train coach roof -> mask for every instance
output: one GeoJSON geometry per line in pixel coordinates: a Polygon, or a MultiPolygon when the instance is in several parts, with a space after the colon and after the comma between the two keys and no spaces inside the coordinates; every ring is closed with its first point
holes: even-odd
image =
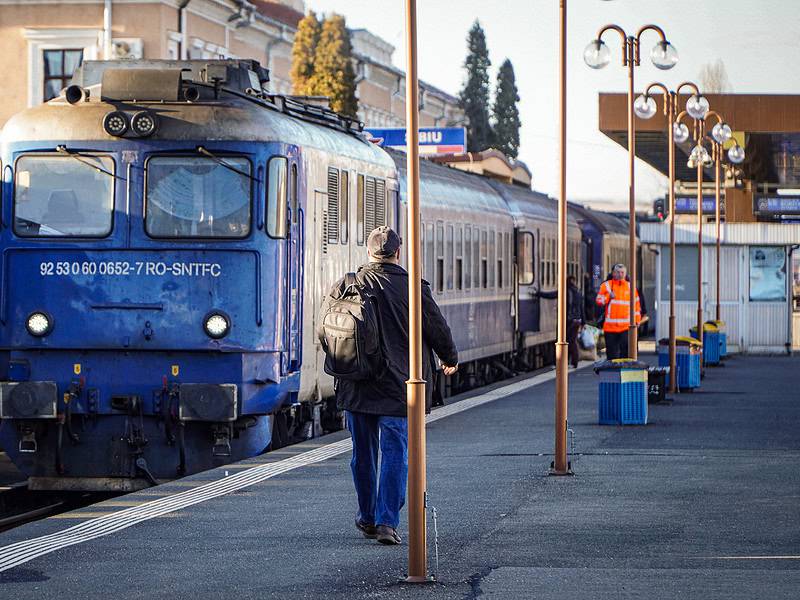
{"type": "Polygon", "coordinates": [[[600,232],[607,233],[616,233],[628,235],[629,229],[627,222],[614,215],[600,211],[593,210],[578,204],[570,203],[569,205],[572,213],[576,216],[580,225],[584,221],[596,227],[600,232]]]}
{"type": "MultiPolygon", "coordinates": [[[[490,212],[507,214],[508,210],[505,202],[488,183],[488,180],[480,176],[437,164],[427,160],[420,159],[420,190],[421,200],[424,205],[435,205],[462,211],[490,212]]],[[[398,151],[388,150],[400,174],[401,184],[401,197],[405,202],[407,198],[406,173],[406,154],[398,151]]]]}
{"type": "MultiPolygon", "coordinates": [[[[557,222],[558,216],[557,202],[545,194],[519,186],[505,183],[495,180],[491,180],[490,184],[498,191],[505,200],[518,226],[522,226],[527,219],[538,221],[557,222]]],[[[571,213],[568,213],[568,227],[577,227],[577,222],[571,213]]]]}

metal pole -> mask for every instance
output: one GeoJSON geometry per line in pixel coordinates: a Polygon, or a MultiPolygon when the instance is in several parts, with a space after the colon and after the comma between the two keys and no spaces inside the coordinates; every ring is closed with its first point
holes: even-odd
{"type": "Polygon", "coordinates": [[[715,208],[716,240],[716,320],[721,321],[720,284],[720,280],[721,270],[720,266],[721,248],[721,227],[720,223],[721,213],[720,205],[721,199],[720,179],[721,175],[721,160],[722,146],[715,144],[715,195],[716,199],[715,208]]]}
{"type": "Polygon", "coordinates": [[[638,334],[635,316],[636,282],[637,269],[636,250],[635,163],[635,126],[633,105],[634,97],[635,44],[639,43],[633,38],[627,38],[629,87],[628,92],[628,136],[629,158],[629,256],[630,298],[629,307],[630,317],[628,337],[629,351],[629,357],[638,360],[638,334]]]}
{"type": "MultiPolygon", "coordinates": [[[[698,245],[698,273],[697,278],[698,292],[697,315],[697,333],[699,341],[703,342],[703,296],[702,283],[703,279],[702,275],[703,263],[703,208],[702,204],[703,198],[702,188],[703,180],[703,161],[698,159],[697,174],[697,201],[698,245]]],[[[702,128],[700,139],[702,142],[702,128]]]]}
{"type": "Polygon", "coordinates": [[[570,471],[567,454],[568,367],[568,344],[566,340],[567,282],[566,264],[567,260],[567,208],[566,185],[566,121],[567,99],[566,64],[567,0],[560,0],[559,25],[560,38],[559,43],[559,160],[560,169],[558,219],[558,295],[556,361],[555,450],[553,474],[564,475],[570,471]]]}
{"type": "Polygon", "coordinates": [[[676,317],[675,313],[676,297],[676,253],[675,230],[675,158],[674,135],[675,104],[677,100],[670,93],[668,103],[668,149],[669,171],[669,200],[670,222],[670,303],[669,326],[669,356],[670,378],[670,393],[677,393],[677,361],[676,338],[676,317]]]}
{"type": "Polygon", "coordinates": [[[408,440],[409,469],[408,474],[409,567],[407,582],[427,582],[426,522],[425,508],[426,498],[425,384],[423,379],[422,360],[421,288],[420,239],[418,117],[418,84],[416,43],[416,0],[406,0],[407,70],[406,78],[408,206],[407,224],[408,230],[408,242],[407,249],[409,280],[409,378],[407,382],[408,440]]]}

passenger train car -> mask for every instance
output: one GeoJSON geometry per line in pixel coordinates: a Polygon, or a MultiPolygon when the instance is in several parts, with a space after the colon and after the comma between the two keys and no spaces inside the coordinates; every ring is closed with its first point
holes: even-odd
{"type": "MultiPolygon", "coordinates": [[[[377,225],[390,224],[405,237],[405,157],[387,153],[361,135],[361,124],[322,108],[264,92],[269,74],[253,61],[86,61],[61,97],[12,117],[0,136],[2,178],[0,320],[0,444],[36,489],[131,490],[242,458],[340,425],[313,326],[322,300],[336,279],[366,261],[365,238],[377,225]]],[[[532,191],[423,161],[421,173],[424,272],[455,333],[464,368],[450,382],[440,375],[434,384],[442,395],[551,361],[554,332],[554,301],[540,299],[535,292],[556,287],[556,203],[532,191]]],[[[569,270],[581,275],[581,230],[571,217],[569,270]]]]}

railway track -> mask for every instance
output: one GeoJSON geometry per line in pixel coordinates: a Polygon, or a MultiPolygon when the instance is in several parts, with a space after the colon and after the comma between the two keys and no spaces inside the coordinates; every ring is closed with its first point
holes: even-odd
{"type": "Polygon", "coordinates": [[[119,494],[101,493],[33,491],[28,489],[26,484],[22,483],[7,487],[0,492],[0,532],[6,531],[23,524],[87,506],[119,494]]]}

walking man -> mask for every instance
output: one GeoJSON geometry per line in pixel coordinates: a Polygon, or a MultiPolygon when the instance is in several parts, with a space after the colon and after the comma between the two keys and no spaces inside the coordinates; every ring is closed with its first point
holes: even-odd
{"type": "MultiPolygon", "coordinates": [[[[624,264],[615,264],[612,271],[612,278],[603,283],[596,298],[596,303],[604,309],[605,316],[603,328],[606,345],[607,360],[621,358],[629,357],[628,335],[630,320],[630,304],[631,284],[626,279],[627,270],[624,264]]],[[[637,291],[635,299],[635,322],[637,327],[641,320],[641,312],[640,299],[637,291]]]]}
{"type": "MultiPolygon", "coordinates": [[[[346,419],[353,443],[351,466],[358,502],[355,524],[364,536],[388,545],[400,544],[401,538],[397,531],[401,510],[405,502],[408,469],[406,383],[409,376],[408,273],[400,264],[400,237],[391,228],[383,226],[373,230],[368,237],[367,246],[369,262],[361,266],[355,275],[354,282],[362,297],[374,302],[380,334],[380,367],[370,377],[361,379],[335,378],[337,406],[346,411],[346,419]],[[379,449],[382,454],[378,473],[379,449]]],[[[426,381],[426,407],[429,412],[432,398],[433,351],[440,357],[445,375],[452,375],[458,370],[458,355],[449,327],[433,298],[429,284],[422,281],[423,373],[426,381]]],[[[349,276],[337,282],[323,304],[322,315],[326,315],[327,305],[345,293],[349,276]]]]}

